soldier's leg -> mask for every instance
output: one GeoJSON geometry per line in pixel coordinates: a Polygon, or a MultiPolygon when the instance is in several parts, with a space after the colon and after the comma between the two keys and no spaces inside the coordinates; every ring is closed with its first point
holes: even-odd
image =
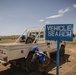
{"type": "Polygon", "coordinates": [[[34,55],[33,56],[31,60],[33,63],[35,61],[37,57],[34,55]]]}
{"type": "Polygon", "coordinates": [[[49,75],[46,69],[47,69],[47,66],[44,61],[41,65],[40,63],[40,67],[39,70],[42,74],[43,75],[49,75]]]}
{"type": "Polygon", "coordinates": [[[50,63],[50,59],[45,58],[47,59],[43,62],[39,64],[39,70],[42,72],[44,72],[49,64],[50,63]]]}
{"type": "Polygon", "coordinates": [[[50,55],[48,51],[46,51],[46,54],[49,59],[51,59],[50,55]]]}

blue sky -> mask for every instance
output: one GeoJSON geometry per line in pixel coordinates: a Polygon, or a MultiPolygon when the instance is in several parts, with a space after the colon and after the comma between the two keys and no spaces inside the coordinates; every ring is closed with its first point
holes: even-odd
{"type": "Polygon", "coordinates": [[[43,24],[44,20],[46,23],[53,24],[74,24],[74,33],[76,33],[76,0],[0,0],[0,35],[19,35],[27,28],[33,26],[37,26],[43,24]]]}

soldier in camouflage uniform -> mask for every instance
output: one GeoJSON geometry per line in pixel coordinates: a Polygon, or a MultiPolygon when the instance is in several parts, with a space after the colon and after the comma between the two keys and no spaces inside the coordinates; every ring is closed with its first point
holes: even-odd
{"type": "Polygon", "coordinates": [[[40,49],[36,46],[35,45],[32,49],[32,50],[34,53],[32,60],[33,61],[36,59],[38,59],[39,63],[39,71],[43,73],[44,73],[46,68],[50,62],[51,58],[50,59],[50,54],[47,52],[43,52],[42,50],[38,50],[40,49]]]}

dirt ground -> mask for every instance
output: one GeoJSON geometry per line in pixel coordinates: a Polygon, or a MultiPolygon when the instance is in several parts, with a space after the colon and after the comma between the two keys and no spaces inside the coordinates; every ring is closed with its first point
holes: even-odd
{"type": "MultiPolygon", "coordinates": [[[[60,65],[59,74],[60,75],[76,75],[76,44],[72,45],[67,45],[66,48],[65,57],[61,57],[60,65]]],[[[56,67],[55,67],[50,71],[48,72],[51,74],[57,75],[56,74],[56,67]]]]}
{"type": "MultiPolygon", "coordinates": [[[[63,55],[60,59],[60,62],[59,75],[76,75],[76,44],[70,45],[71,44],[67,45],[66,46],[66,50],[64,58],[63,55]]],[[[40,75],[42,74],[37,71],[30,73],[27,72],[21,69],[14,67],[10,68],[9,65],[5,67],[1,65],[1,62],[0,65],[0,75],[40,75]]],[[[56,63],[52,61],[46,69],[47,72],[52,75],[56,75],[56,63]]],[[[55,61],[56,58],[54,56],[53,60],[55,61]]]]}

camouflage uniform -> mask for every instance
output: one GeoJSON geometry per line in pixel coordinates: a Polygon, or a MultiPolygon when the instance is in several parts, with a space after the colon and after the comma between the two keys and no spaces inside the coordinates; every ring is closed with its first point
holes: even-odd
{"type": "Polygon", "coordinates": [[[50,59],[50,54],[47,52],[42,52],[42,50],[37,50],[34,54],[32,60],[33,61],[37,59],[39,60],[39,71],[44,72],[46,68],[50,62],[51,58],[50,59]]]}

